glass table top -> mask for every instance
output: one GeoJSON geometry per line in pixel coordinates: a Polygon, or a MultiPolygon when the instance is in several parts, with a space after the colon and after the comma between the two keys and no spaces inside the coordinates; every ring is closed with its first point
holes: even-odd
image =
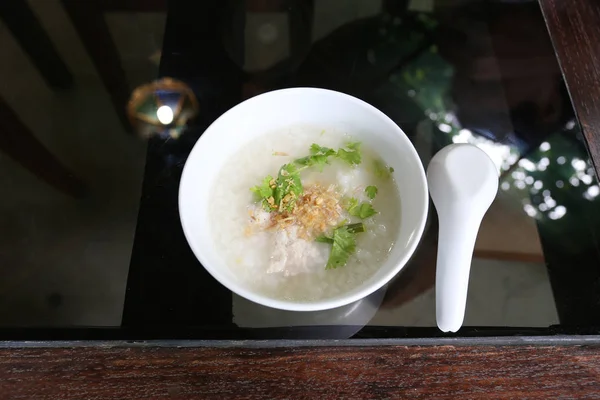
{"type": "Polygon", "coordinates": [[[425,166],[436,152],[450,143],[472,143],[486,151],[500,171],[500,191],[481,225],[473,257],[464,327],[456,336],[573,333],[597,333],[600,319],[600,188],[538,5],[536,1],[330,0],[302,1],[210,1],[196,2],[174,1],[100,10],[98,19],[89,20],[74,6],[32,2],[31,7],[75,82],[58,89],[50,84],[31,62],[35,55],[0,13],[0,50],[15,57],[1,66],[0,107],[8,108],[86,189],[81,193],[59,189],[44,175],[21,158],[19,152],[0,142],[0,178],[10,190],[0,205],[0,274],[0,339],[37,337],[186,338],[226,339],[333,338],[383,338],[440,336],[435,319],[435,277],[437,219],[432,206],[425,233],[413,258],[388,285],[359,302],[331,311],[297,313],[266,308],[237,296],[213,279],[200,265],[184,238],[177,208],[179,180],[189,152],[204,130],[225,111],[249,97],[276,89],[303,86],[328,88],[356,96],[383,111],[402,128],[415,146],[425,166]],[[174,88],[147,84],[166,77],[180,82],[192,100],[181,100],[194,116],[175,130],[167,130],[155,121],[141,123],[126,105],[132,91],[159,96],[174,88]],[[108,33],[89,35],[90,20],[108,33]]]}

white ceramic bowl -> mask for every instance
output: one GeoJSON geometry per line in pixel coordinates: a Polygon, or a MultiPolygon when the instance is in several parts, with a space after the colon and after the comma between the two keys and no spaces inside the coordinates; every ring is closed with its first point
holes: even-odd
{"type": "Polygon", "coordinates": [[[232,291],[247,299],[263,305],[284,310],[301,311],[323,310],[343,306],[367,296],[387,283],[402,269],[413,253],[423,233],[428,209],[428,193],[425,173],[417,152],[403,131],[387,116],[372,106],[354,97],[334,91],[312,88],[294,88],[269,92],[249,99],[227,111],[206,130],[195,145],[186,162],[180,183],[179,200],[179,209],[183,230],[190,247],[205,269],[218,281],[232,291]],[[216,178],[224,165],[247,143],[266,133],[293,125],[332,126],[344,130],[376,151],[394,170],[394,176],[399,187],[401,203],[401,219],[400,230],[394,246],[387,260],[373,276],[359,286],[341,295],[315,302],[294,302],[271,298],[255,291],[237,280],[226,264],[225,259],[216,249],[211,232],[209,213],[210,194],[216,178]]]}

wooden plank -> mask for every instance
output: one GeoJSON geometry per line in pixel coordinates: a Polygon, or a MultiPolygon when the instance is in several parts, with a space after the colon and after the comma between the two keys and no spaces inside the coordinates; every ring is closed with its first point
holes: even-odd
{"type": "Polygon", "coordinates": [[[539,0],[557,56],[578,117],[583,129],[593,163],[598,174],[600,166],[600,2],[596,0],[539,0]]]}
{"type": "Polygon", "coordinates": [[[97,398],[141,399],[240,398],[248,399],[297,398],[317,399],[344,398],[378,399],[387,398],[478,398],[493,399],[516,398],[540,399],[559,398],[592,398],[600,394],[600,347],[588,346],[556,347],[457,347],[451,346],[423,347],[388,346],[382,347],[292,348],[253,349],[175,348],[104,348],[0,349],[0,391],[2,399],[74,399],[97,398]]]}

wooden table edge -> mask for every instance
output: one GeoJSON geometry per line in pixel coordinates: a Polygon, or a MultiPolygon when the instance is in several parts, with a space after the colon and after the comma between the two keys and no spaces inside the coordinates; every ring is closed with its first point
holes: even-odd
{"type": "Polygon", "coordinates": [[[600,345],[600,335],[554,335],[552,336],[506,336],[484,337],[446,337],[424,338],[374,339],[315,340],[119,340],[27,341],[0,341],[0,351],[15,349],[36,348],[137,348],[204,348],[227,349],[240,348],[251,349],[288,348],[352,347],[376,347],[387,346],[418,347],[453,346],[462,347],[485,346],[573,346],[600,345]]]}
{"type": "Polygon", "coordinates": [[[591,158],[597,174],[600,175],[600,3],[596,0],[539,0],[540,5],[569,93],[585,138],[591,158]]]}

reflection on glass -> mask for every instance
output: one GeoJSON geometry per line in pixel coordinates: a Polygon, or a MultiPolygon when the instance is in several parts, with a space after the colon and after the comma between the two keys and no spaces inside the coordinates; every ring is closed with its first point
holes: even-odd
{"type": "Polygon", "coordinates": [[[169,78],[164,79],[140,86],[133,91],[127,107],[127,112],[131,122],[137,134],[144,138],[156,136],[176,138],[180,136],[189,120],[193,118],[198,112],[198,102],[192,90],[183,82],[169,78]]]}
{"type": "MultiPolygon", "coordinates": [[[[523,211],[529,216],[536,219],[540,222],[564,220],[570,212],[587,212],[581,207],[569,208],[569,204],[576,204],[582,197],[591,202],[595,202],[600,194],[600,188],[594,179],[594,172],[589,163],[585,161],[586,155],[585,149],[570,140],[570,136],[559,132],[550,136],[547,141],[542,142],[536,150],[518,161],[517,166],[509,175],[504,175],[500,186],[501,190],[508,191],[515,188],[522,199],[523,211]]],[[[565,230],[565,225],[560,228],[565,230]]],[[[566,221],[567,226],[571,223],[566,221]]]]}
{"type": "Polygon", "coordinates": [[[164,106],[159,107],[157,111],[157,117],[160,122],[165,125],[166,125],[170,124],[173,120],[174,114],[172,109],[168,106],[164,105],[164,106]]]}

